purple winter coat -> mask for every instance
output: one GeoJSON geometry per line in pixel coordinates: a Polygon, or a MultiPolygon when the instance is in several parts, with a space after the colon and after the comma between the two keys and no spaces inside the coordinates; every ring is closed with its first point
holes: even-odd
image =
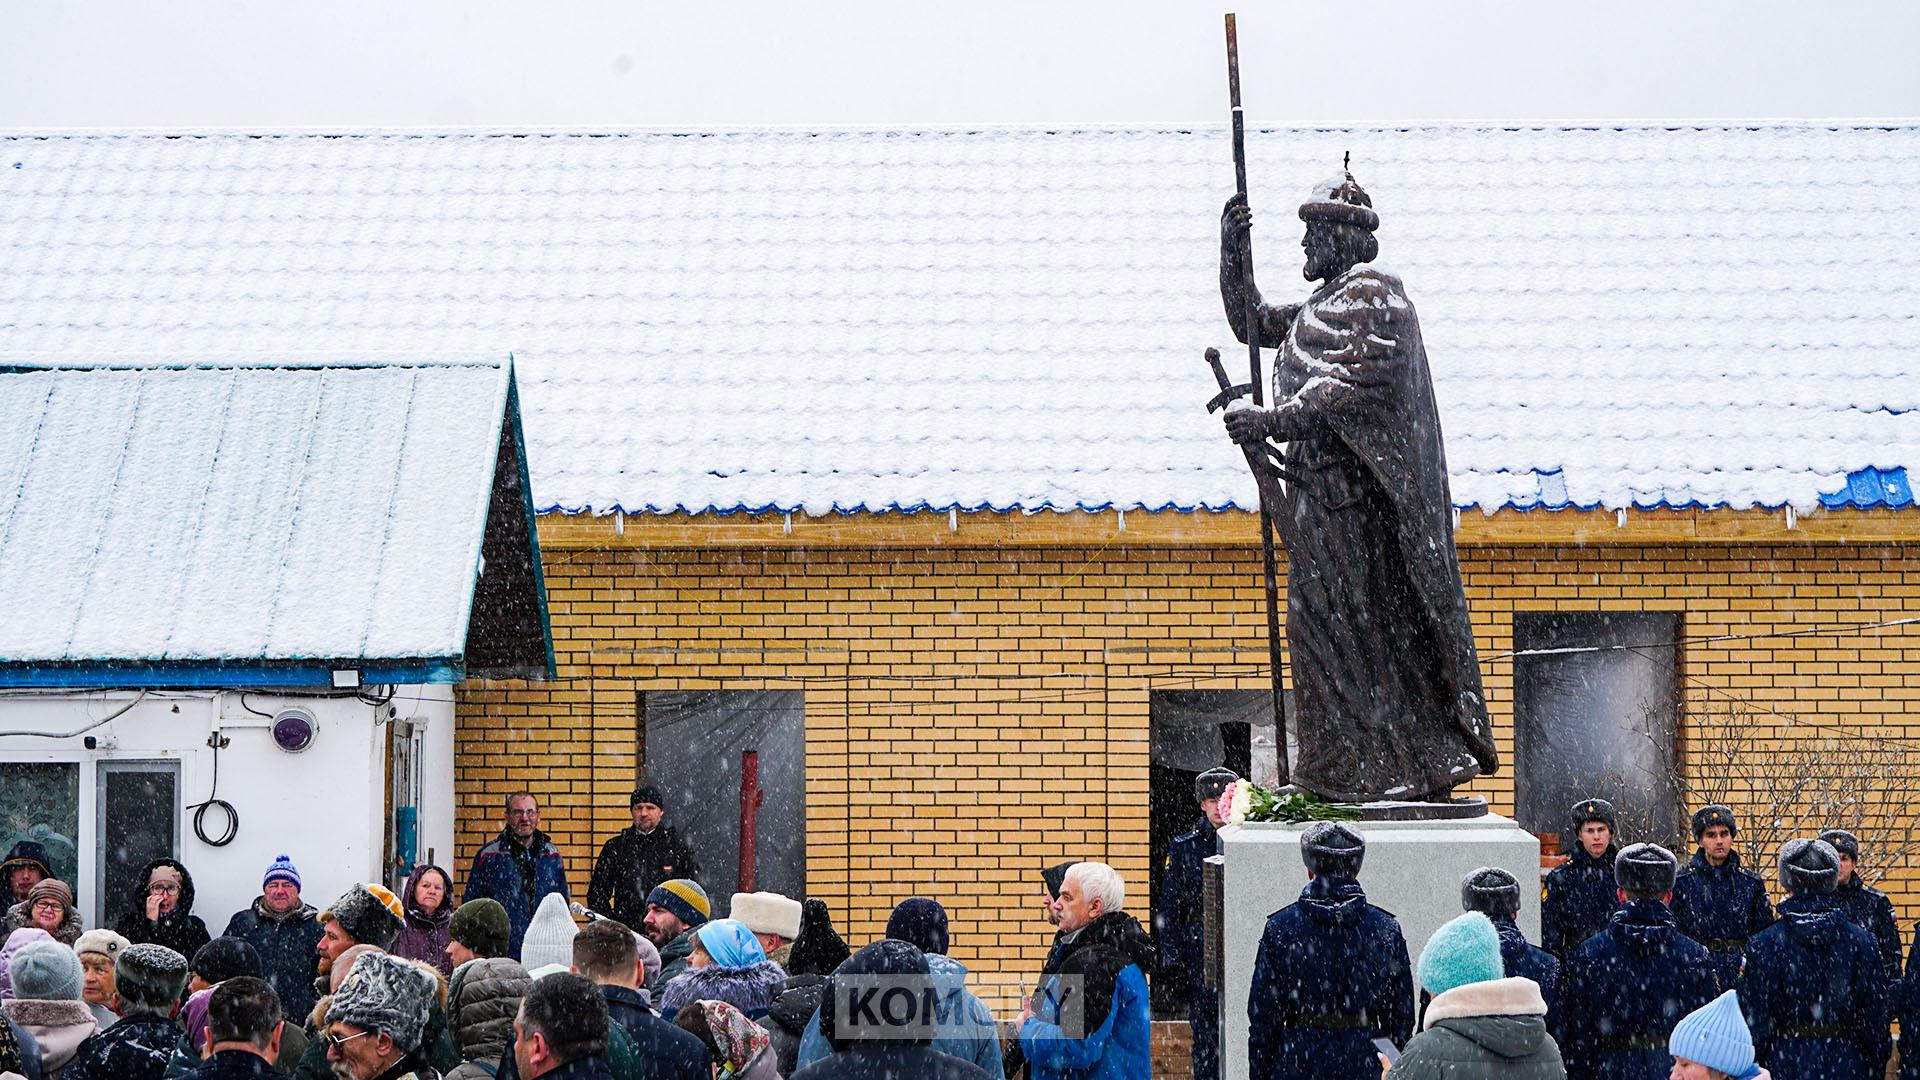
{"type": "Polygon", "coordinates": [[[406,917],[404,926],[388,951],[393,955],[426,962],[438,968],[445,977],[451,978],[453,964],[445,951],[450,939],[450,922],[455,906],[451,875],[439,866],[423,865],[415,867],[405,884],[401,898],[406,917]],[[415,902],[416,886],[423,873],[438,872],[446,884],[446,893],[437,911],[429,913],[421,910],[415,902]]]}

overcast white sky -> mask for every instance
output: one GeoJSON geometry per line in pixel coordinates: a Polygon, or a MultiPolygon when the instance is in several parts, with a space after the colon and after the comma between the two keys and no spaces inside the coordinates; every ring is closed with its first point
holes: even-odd
{"type": "MultiPolygon", "coordinates": [[[[815,0],[500,2],[496,0],[223,0],[10,0],[0,6],[0,127],[437,125],[602,126],[1196,122],[1224,116],[1221,4],[1173,0],[815,0]]],[[[1258,124],[1466,119],[1920,117],[1920,3],[1786,0],[1381,0],[1361,5],[1239,0],[1249,115],[1258,124]]]]}

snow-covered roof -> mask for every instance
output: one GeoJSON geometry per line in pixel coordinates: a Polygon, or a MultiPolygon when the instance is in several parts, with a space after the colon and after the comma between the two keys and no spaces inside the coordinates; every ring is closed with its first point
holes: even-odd
{"type": "Polygon", "coordinates": [[[450,681],[471,668],[545,667],[544,603],[525,580],[538,571],[530,504],[521,475],[512,368],[509,362],[341,362],[264,365],[218,361],[96,364],[43,359],[0,366],[0,654],[0,685],[257,685],[329,682],[332,669],[361,669],[372,682],[450,681]],[[534,609],[533,629],[480,624],[507,602],[534,609]]]}
{"type": "MultiPolygon", "coordinates": [[[[303,348],[514,354],[520,369],[536,507],[574,511],[1226,508],[1253,504],[1244,463],[1200,406],[1215,390],[1200,353],[1215,344],[1243,371],[1217,299],[1217,221],[1234,179],[1223,127],[1202,128],[618,132],[37,133],[0,140],[0,350],[269,355],[303,348]]],[[[1382,217],[1380,263],[1401,274],[1420,313],[1440,399],[1456,504],[1526,507],[1911,505],[1905,473],[1920,457],[1920,123],[1561,126],[1464,125],[1261,131],[1249,135],[1260,278],[1270,300],[1300,295],[1295,206],[1347,151],[1382,217]]]]}

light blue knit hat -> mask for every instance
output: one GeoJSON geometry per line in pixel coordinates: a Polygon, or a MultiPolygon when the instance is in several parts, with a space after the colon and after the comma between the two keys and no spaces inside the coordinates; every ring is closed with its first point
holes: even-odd
{"type": "Polygon", "coordinates": [[[1446,923],[1435,932],[1424,947],[1419,960],[1418,975],[1422,987],[1435,996],[1462,985],[1501,979],[1505,976],[1498,932],[1484,913],[1468,912],[1446,923]]]}
{"type": "Polygon", "coordinates": [[[728,918],[708,922],[696,930],[699,943],[713,960],[715,966],[724,969],[741,969],[751,967],[767,959],[764,949],[755,934],[741,922],[728,918]]]}
{"type": "Polygon", "coordinates": [[[1750,1032],[1739,1005],[1736,991],[1730,990],[1681,1019],[1670,1035],[1669,1054],[1726,1074],[1737,1080],[1749,1080],[1759,1073],[1750,1032]]]}

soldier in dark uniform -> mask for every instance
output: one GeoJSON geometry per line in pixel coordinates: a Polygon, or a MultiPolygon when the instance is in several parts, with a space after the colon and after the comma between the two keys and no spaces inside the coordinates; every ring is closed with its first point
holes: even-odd
{"type": "Polygon", "coordinates": [[[1252,1080],[1379,1080],[1380,1065],[1373,1039],[1385,1038],[1402,1047],[1412,1035],[1414,1002],[1411,967],[1405,939],[1395,916],[1369,904],[1357,880],[1365,849],[1364,837],[1345,823],[1315,822],[1301,834],[1301,851],[1310,879],[1297,902],[1270,915],[1258,950],[1248,1002],[1249,1034],[1249,1075],[1252,1080]]]}
{"type": "Polygon", "coordinates": [[[1804,838],[1790,841],[1781,849],[1781,883],[1791,895],[1778,905],[1780,921],[1755,936],[1749,944],[1739,998],[1751,1030],[1757,1061],[1776,1077],[1816,1080],[1876,1080],[1884,1075],[1890,1051],[1888,988],[1883,962],[1871,935],[1847,919],[1834,895],[1840,868],[1840,856],[1826,841],[1804,838]]]}
{"type": "Polygon", "coordinates": [[[1617,852],[1614,807],[1604,799],[1588,799],[1574,805],[1571,822],[1576,838],[1569,862],[1549,872],[1543,884],[1542,947],[1562,960],[1588,938],[1603,929],[1617,906],[1614,864],[1617,852]]]}
{"type": "Polygon", "coordinates": [[[1884,892],[1866,885],[1858,875],[1859,843],[1854,834],[1842,829],[1829,829],[1818,836],[1835,849],[1840,859],[1835,897],[1843,913],[1873,937],[1890,982],[1898,982],[1901,976],[1901,937],[1891,901],[1884,892]]]}
{"type": "Polygon", "coordinates": [[[1672,906],[1677,928],[1713,952],[1718,980],[1722,989],[1732,989],[1737,981],[1749,938],[1773,923],[1773,913],[1762,878],[1741,866],[1739,853],[1732,846],[1738,831],[1734,812],[1723,804],[1705,806],[1692,815],[1692,828],[1699,846],[1686,869],[1677,877],[1672,906]]]}
{"type": "Polygon", "coordinates": [[[1218,1080],[1220,1056],[1219,1007],[1218,991],[1205,986],[1201,974],[1203,953],[1202,862],[1218,852],[1217,829],[1226,822],[1222,793],[1240,777],[1229,769],[1214,768],[1198,775],[1193,789],[1202,815],[1191,830],[1172,840],[1163,872],[1157,914],[1158,961],[1160,977],[1186,989],[1192,1037],[1192,1066],[1194,1080],[1218,1080]]]}
{"type": "Polygon", "coordinates": [[[1548,1008],[1546,1019],[1549,1032],[1556,1031],[1561,963],[1550,954],[1530,944],[1519,929],[1515,918],[1520,909],[1522,892],[1518,880],[1509,872],[1499,868],[1485,867],[1475,871],[1462,881],[1461,900],[1463,911],[1480,912],[1488,916],[1500,938],[1504,972],[1507,977],[1524,977],[1538,984],[1548,1008]]]}
{"type": "Polygon", "coordinates": [[[1677,874],[1677,858],[1663,847],[1642,843],[1623,850],[1614,864],[1620,905],[1601,931],[1568,953],[1562,965],[1559,1039],[1569,1078],[1576,1080],[1657,1080],[1668,1075],[1672,1060],[1668,1053],[1669,1034],[1681,1018],[1718,996],[1712,957],[1705,948],[1676,930],[1668,904],[1677,874]]]}

